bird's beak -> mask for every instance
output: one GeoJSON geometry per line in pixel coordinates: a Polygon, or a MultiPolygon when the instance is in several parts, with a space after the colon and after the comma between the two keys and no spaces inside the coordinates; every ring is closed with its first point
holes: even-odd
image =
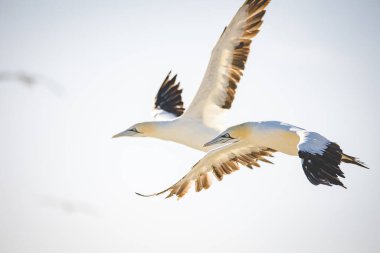
{"type": "Polygon", "coordinates": [[[136,132],[132,131],[128,129],[124,131],[117,134],[111,137],[114,138],[122,137],[127,136],[132,136],[136,134],[136,132]]]}
{"type": "Polygon", "coordinates": [[[215,138],[208,142],[204,144],[204,147],[206,147],[214,145],[220,143],[222,140],[222,138],[218,136],[218,137],[215,138]]]}

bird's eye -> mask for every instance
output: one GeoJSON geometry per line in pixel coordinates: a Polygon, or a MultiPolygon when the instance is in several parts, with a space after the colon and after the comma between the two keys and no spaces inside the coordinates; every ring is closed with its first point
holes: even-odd
{"type": "Polygon", "coordinates": [[[223,137],[227,138],[231,138],[231,137],[229,133],[226,133],[223,137]]]}

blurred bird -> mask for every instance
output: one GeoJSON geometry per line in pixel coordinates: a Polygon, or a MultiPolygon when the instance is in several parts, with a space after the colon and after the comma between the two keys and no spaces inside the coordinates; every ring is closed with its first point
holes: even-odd
{"type": "Polygon", "coordinates": [[[219,181],[222,180],[224,175],[229,174],[239,169],[239,164],[252,168],[252,166],[260,167],[259,161],[271,163],[266,157],[272,157],[273,152],[280,152],[289,155],[294,156],[298,155],[301,159],[304,172],[308,180],[315,185],[338,185],[346,188],[339,178],[340,177],[344,178],[344,174],[339,166],[341,162],[354,164],[369,169],[366,165],[356,158],[345,154],[343,152],[339,145],[330,141],[321,135],[315,132],[310,132],[300,128],[284,123],[276,121],[268,121],[264,122],[249,122],[231,127],[224,131],[215,138],[203,145],[208,147],[218,144],[226,144],[226,145],[210,151],[197,163],[193,167],[184,177],[175,184],[163,191],[149,195],[137,194],[144,197],[156,196],[169,191],[167,198],[174,195],[180,198],[186,194],[194,181],[196,193],[211,186],[211,180],[210,173],[212,172],[219,181]]]}
{"type": "Polygon", "coordinates": [[[14,81],[18,82],[30,88],[31,88],[37,85],[41,85],[46,87],[47,88],[56,95],[58,95],[58,96],[63,94],[63,89],[60,85],[48,78],[39,75],[23,72],[10,72],[2,71],[4,72],[0,72],[0,82],[5,82],[5,81],[9,82],[14,81]]]}
{"type": "Polygon", "coordinates": [[[242,76],[249,53],[252,40],[258,33],[263,22],[262,19],[265,13],[265,9],[271,0],[247,0],[238,11],[230,23],[224,30],[212,52],[211,58],[202,82],[192,102],[187,110],[184,109],[181,95],[182,91],[179,87],[180,83],[176,83],[176,75],[171,79],[169,73],[160,88],[155,100],[155,106],[156,118],[166,120],[139,123],[132,126],[120,133],[113,136],[114,138],[124,136],[143,137],[147,136],[175,142],[182,144],[201,151],[207,151],[211,148],[203,146],[206,141],[219,134],[223,128],[221,127],[219,119],[222,115],[222,113],[230,109],[235,96],[237,85],[242,76]]]}

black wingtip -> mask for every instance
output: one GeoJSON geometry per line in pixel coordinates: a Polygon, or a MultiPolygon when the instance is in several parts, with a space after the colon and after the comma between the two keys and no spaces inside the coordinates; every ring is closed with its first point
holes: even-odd
{"type": "Polygon", "coordinates": [[[305,174],[308,179],[312,184],[317,185],[321,184],[330,186],[335,185],[341,186],[345,188],[343,184],[339,179],[339,177],[343,177],[344,173],[339,166],[341,159],[340,148],[337,144],[333,143],[329,143],[323,153],[324,154],[313,154],[305,151],[299,150],[299,156],[302,160],[302,166],[305,174]]]}
{"type": "Polygon", "coordinates": [[[177,74],[170,78],[172,71],[170,71],[163,82],[156,95],[154,105],[155,109],[163,110],[177,117],[181,116],[185,110],[183,106],[182,95],[182,89],[180,86],[180,82],[176,83],[177,81],[177,74]]]}

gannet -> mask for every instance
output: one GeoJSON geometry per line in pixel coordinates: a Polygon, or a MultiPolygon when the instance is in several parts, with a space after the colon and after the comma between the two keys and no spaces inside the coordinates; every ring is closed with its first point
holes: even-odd
{"type": "Polygon", "coordinates": [[[189,190],[194,181],[196,193],[211,186],[211,171],[219,181],[222,180],[224,175],[229,174],[239,169],[239,164],[252,168],[252,166],[260,167],[259,161],[271,163],[266,157],[272,157],[273,152],[279,152],[293,156],[300,156],[303,170],[307,178],[312,184],[317,185],[321,184],[330,186],[334,185],[338,185],[346,188],[339,178],[340,177],[344,178],[344,173],[339,167],[341,162],[354,164],[369,169],[366,165],[357,158],[344,154],[339,145],[329,140],[316,132],[311,132],[289,124],[276,121],[265,121],[261,122],[249,122],[231,127],[221,133],[215,138],[205,144],[205,146],[212,146],[216,144],[225,144],[225,145],[210,151],[198,162],[197,162],[187,174],[175,184],[161,192],[149,195],[137,194],[144,197],[155,196],[168,192],[167,198],[175,195],[179,198],[183,197],[189,190]]]}
{"type": "Polygon", "coordinates": [[[235,96],[237,85],[242,76],[250,49],[251,41],[258,33],[263,22],[262,19],[265,13],[265,7],[269,4],[270,0],[247,0],[238,11],[230,23],[224,30],[212,52],[210,61],[203,79],[197,92],[188,109],[185,111],[181,97],[182,91],[179,87],[180,83],[176,83],[176,75],[171,79],[169,73],[160,88],[155,100],[155,106],[156,118],[166,120],[139,123],[132,126],[120,133],[113,136],[114,138],[124,136],[143,137],[147,136],[180,143],[195,149],[203,151],[207,151],[211,149],[202,145],[208,140],[220,133],[223,129],[220,124],[220,118],[224,111],[230,109],[235,96]]]}

